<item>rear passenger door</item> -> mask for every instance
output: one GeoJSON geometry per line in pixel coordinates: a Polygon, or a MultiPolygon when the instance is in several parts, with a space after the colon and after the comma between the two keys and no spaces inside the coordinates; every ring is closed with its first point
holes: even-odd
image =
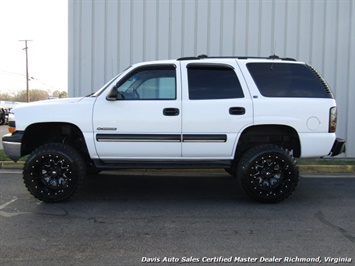
{"type": "Polygon", "coordinates": [[[181,61],[182,85],[182,156],[186,158],[206,159],[210,158],[225,159],[233,158],[237,137],[244,127],[252,123],[253,117],[253,113],[252,102],[239,68],[235,61],[230,60],[225,63],[220,63],[203,60],[199,61],[181,61]]]}

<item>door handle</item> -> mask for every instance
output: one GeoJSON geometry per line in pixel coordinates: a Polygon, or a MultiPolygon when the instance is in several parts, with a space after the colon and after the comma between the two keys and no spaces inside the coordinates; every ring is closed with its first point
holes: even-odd
{"type": "Polygon", "coordinates": [[[232,115],[244,115],[246,111],[244,107],[232,107],[230,108],[229,109],[229,114],[232,115]]]}
{"type": "Polygon", "coordinates": [[[178,116],[179,114],[179,109],[177,108],[164,108],[163,111],[164,116],[178,116]]]}

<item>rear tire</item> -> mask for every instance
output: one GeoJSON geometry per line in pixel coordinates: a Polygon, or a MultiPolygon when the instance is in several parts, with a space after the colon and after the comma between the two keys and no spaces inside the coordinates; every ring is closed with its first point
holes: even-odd
{"type": "Polygon", "coordinates": [[[86,174],[85,163],[83,159],[77,151],[72,147],[68,145],[60,143],[50,143],[39,147],[29,156],[24,166],[23,175],[24,183],[31,194],[38,199],[45,202],[59,202],[70,198],[82,185],[86,174]]]}
{"type": "Polygon", "coordinates": [[[295,189],[297,185],[299,177],[299,173],[297,164],[293,156],[285,149],[276,145],[268,144],[256,146],[247,151],[242,157],[239,163],[237,173],[238,179],[241,186],[250,197],[260,202],[267,203],[274,203],[279,202],[289,197],[295,189]]]}

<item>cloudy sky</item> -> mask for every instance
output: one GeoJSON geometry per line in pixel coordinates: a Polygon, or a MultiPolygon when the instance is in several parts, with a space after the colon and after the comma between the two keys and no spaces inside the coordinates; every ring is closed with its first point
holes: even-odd
{"type": "Polygon", "coordinates": [[[26,89],[26,76],[25,51],[23,50],[25,43],[18,40],[33,40],[28,42],[29,69],[30,83],[30,89],[38,89],[67,91],[67,69],[68,39],[67,35],[68,21],[68,0],[0,0],[0,92],[6,92],[13,93],[21,90],[26,89]]]}

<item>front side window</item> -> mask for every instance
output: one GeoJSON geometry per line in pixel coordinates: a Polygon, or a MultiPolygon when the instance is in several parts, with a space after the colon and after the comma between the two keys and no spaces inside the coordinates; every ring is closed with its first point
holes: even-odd
{"type": "Polygon", "coordinates": [[[239,98],[243,98],[244,96],[241,86],[234,70],[234,69],[229,66],[223,65],[215,65],[191,64],[187,66],[188,70],[189,100],[194,100],[224,99],[239,98]]]}
{"type": "Polygon", "coordinates": [[[175,66],[171,65],[157,65],[153,66],[146,66],[136,69],[116,85],[117,92],[121,95],[123,100],[172,100],[176,99],[176,73],[175,66]]]}
{"type": "Polygon", "coordinates": [[[330,90],[325,82],[314,69],[309,66],[303,64],[279,63],[269,62],[271,63],[248,63],[247,67],[261,94],[266,97],[298,97],[329,98],[333,97],[330,90]]]}

